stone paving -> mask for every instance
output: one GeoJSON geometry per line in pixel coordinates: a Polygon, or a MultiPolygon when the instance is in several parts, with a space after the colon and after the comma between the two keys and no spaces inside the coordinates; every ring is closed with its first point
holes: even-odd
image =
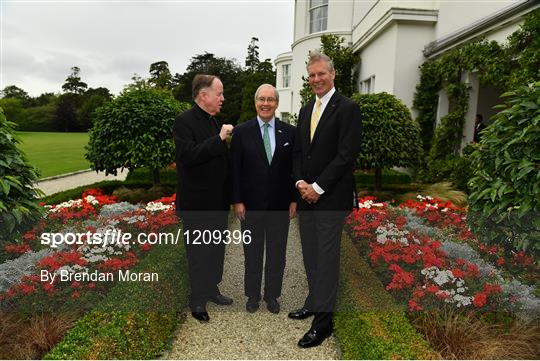
{"type": "MultiPolygon", "coordinates": [[[[223,294],[233,298],[234,302],[232,306],[219,306],[209,303],[207,308],[210,316],[210,322],[203,324],[192,318],[189,312],[186,320],[177,332],[171,350],[164,355],[163,359],[339,359],[337,342],[333,335],[321,345],[310,349],[302,349],[297,346],[297,342],[309,328],[313,318],[302,320],[292,320],[287,317],[288,312],[302,306],[307,293],[307,282],[303,265],[297,221],[291,222],[287,250],[287,258],[282,295],[279,301],[281,305],[281,312],[275,316],[266,309],[266,304],[262,300],[260,309],[252,314],[246,312],[243,282],[244,260],[242,245],[227,245],[224,274],[220,289],[223,294]]],[[[238,229],[239,225],[236,221],[231,228],[238,229]]]]}

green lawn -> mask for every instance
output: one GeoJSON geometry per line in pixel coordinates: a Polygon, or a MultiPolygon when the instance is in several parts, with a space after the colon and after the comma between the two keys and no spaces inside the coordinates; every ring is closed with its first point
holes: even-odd
{"type": "Polygon", "coordinates": [[[25,152],[30,162],[41,170],[41,178],[57,175],[90,168],[90,164],[84,157],[85,152],[84,147],[88,142],[88,133],[67,133],[45,132],[17,132],[18,135],[21,140],[20,148],[25,152]]]}

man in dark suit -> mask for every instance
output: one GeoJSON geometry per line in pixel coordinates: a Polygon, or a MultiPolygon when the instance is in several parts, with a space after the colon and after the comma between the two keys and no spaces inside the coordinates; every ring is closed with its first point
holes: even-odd
{"type": "Polygon", "coordinates": [[[172,128],[176,147],[177,181],[177,192],[176,205],[177,215],[182,219],[191,291],[189,302],[193,317],[200,321],[209,321],[209,316],[206,310],[206,302],[210,301],[220,305],[229,305],[233,300],[220,294],[218,285],[222,280],[225,245],[222,241],[212,239],[209,244],[204,244],[203,231],[210,232],[213,238],[217,229],[219,235],[228,228],[228,217],[229,203],[227,183],[228,171],[228,151],[226,139],[232,132],[233,126],[229,124],[220,124],[214,116],[219,112],[224,99],[222,82],[216,76],[199,74],[193,80],[192,92],[195,105],[190,109],[178,115],[172,128]]]}
{"type": "Polygon", "coordinates": [[[316,346],[323,342],[333,331],[332,317],[336,301],[338,285],[341,235],[345,218],[352,208],[356,199],[353,172],[353,166],[360,148],[361,134],[360,111],[358,105],[337,92],[334,87],[335,72],[332,61],[329,57],[319,52],[311,52],[307,65],[309,84],[317,97],[300,109],[293,153],[293,170],[295,185],[301,196],[298,207],[301,241],[309,293],[302,308],[289,313],[289,318],[300,319],[315,316],[310,329],[300,340],[298,345],[303,348],[316,346]]]}
{"type": "Polygon", "coordinates": [[[279,314],[280,306],[277,300],[281,294],[286,254],[286,248],[290,217],[294,217],[296,210],[296,204],[293,200],[295,190],[292,180],[292,150],[294,142],[294,127],[275,118],[274,115],[278,105],[279,95],[277,91],[272,85],[262,84],[255,93],[255,105],[257,112],[257,117],[237,126],[231,144],[233,190],[232,194],[235,212],[241,223],[242,233],[249,231],[251,235],[251,243],[244,243],[245,265],[245,293],[247,297],[246,310],[251,313],[257,311],[261,297],[261,288],[263,265],[263,256],[266,244],[266,261],[264,267],[265,282],[263,298],[266,302],[268,311],[279,314]]]}

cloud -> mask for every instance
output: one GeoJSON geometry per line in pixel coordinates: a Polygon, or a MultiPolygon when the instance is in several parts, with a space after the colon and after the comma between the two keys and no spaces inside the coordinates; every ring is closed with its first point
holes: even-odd
{"type": "Polygon", "coordinates": [[[273,58],[278,54],[289,50],[293,34],[293,2],[269,1],[250,2],[226,1],[130,2],[126,1],[104,2],[34,2],[29,3],[11,2],[2,4],[2,83],[0,87],[13,84],[21,87],[34,96],[44,92],[59,91],[72,66],[81,67],[81,79],[93,87],[106,86],[114,92],[118,92],[130,81],[133,73],[148,77],[148,70],[151,63],[163,60],[167,61],[172,72],[184,73],[191,57],[208,51],[216,55],[236,59],[243,65],[247,47],[252,36],[259,37],[260,59],[273,58]]]}

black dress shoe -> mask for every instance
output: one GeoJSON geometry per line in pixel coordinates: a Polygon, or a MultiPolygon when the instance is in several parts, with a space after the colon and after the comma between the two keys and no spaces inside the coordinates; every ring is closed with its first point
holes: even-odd
{"type": "Polygon", "coordinates": [[[259,308],[259,301],[253,298],[248,298],[248,300],[246,304],[246,308],[247,312],[252,313],[256,312],[259,308]]]}
{"type": "Polygon", "coordinates": [[[230,305],[233,303],[233,299],[225,296],[219,293],[209,298],[209,301],[214,303],[218,305],[230,305]]]}
{"type": "Polygon", "coordinates": [[[305,308],[301,308],[301,309],[296,310],[289,313],[288,316],[289,318],[296,319],[304,319],[314,315],[314,312],[309,311],[305,308]]]}
{"type": "Polygon", "coordinates": [[[331,335],[333,329],[323,330],[324,331],[316,330],[310,330],[299,340],[298,345],[299,347],[304,348],[315,347],[319,345],[327,338],[331,335]]]}
{"type": "Polygon", "coordinates": [[[267,305],[267,309],[272,313],[274,314],[278,314],[280,311],[280,306],[276,298],[270,298],[266,300],[267,305]]]}
{"type": "Polygon", "coordinates": [[[193,308],[191,313],[194,318],[201,322],[208,322],[210,319],[205,307],[199,306],[197,306],[193,308]]]}

